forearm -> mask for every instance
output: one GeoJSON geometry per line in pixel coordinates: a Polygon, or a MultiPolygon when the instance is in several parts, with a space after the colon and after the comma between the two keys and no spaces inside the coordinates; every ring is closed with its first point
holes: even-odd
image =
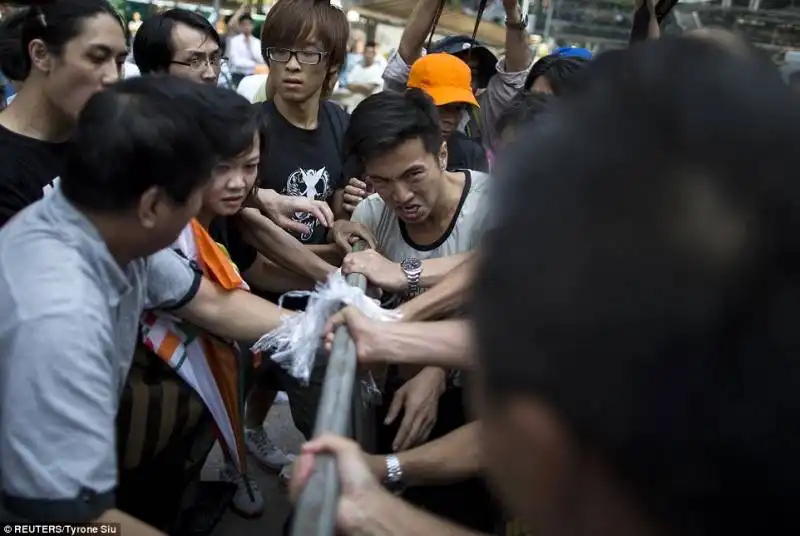
{"type": "Polygon", "coordinates": [[[294,290],[305,290],[312,289],[315,284],[313,280],[291,271],[278,265],[259,255],[257,261],[247,270],[242,275],[245,280],[248,284],[261,290],[277,293],[282,293],[294,290]]]}
{"type": "Polygon", "coordinates": [[[448,320],[436,322],[399,322],[381,323],[378,332],[380,347],[376,349],[374,359],[394,364],[407,365],[432,366],[445,368],[470,369],[474,366],[472,355],[472,336],[469,320],[448,320]]]}
{"type": "Polygon", "coordinates": [[[473,256],[474,252],[469,252],[450,256],[426,260],[422,262],[422,271],[420,278],[419,286],[423,288],[430,288],[442,281],[455,269],[473,256]]]}
{"type": "Polygon", "coordinates": [[[633,24],[631,32],[630,44],[650,39],[658,39],[660,35],[660,30],[653,0],[638,0],[635,4],[635,8],[633,18],[633,24]]]}
{"type": "Polygon", "coordinates": [[[415,321],[422,321],[440,318],[452,313],[464,305],[467,301],[477,262],[477,257],[473,255],[454,269],[438,284],[399,307],[403,319],[408,322],[415,321]]]}
{"type": "Polygon", "coordinates": [[[324,244],[320,245],[312,245],[306,246],[309,250],[329,264],[333,266],[340,266],[344,255],[339,247],[335,244],[324,244]]]}
{"type": "Polygon", "coordinates": [[[410,450],[397,454],[403,473],[403,481],[410,486],[449,484],[468,479],[479,475],[482,471],[480,443],[480,422],[476,421],[463,426],[440,438],[410,450]]]}
{"type": "Polygon", "coordinates": [[[337,270],[336,268],[311,251],[298,240],[253,208],[240,211],[240,220],[246,224],[245,238],[264,256],[282,266],[301,275],[318,282],[326,280],[329,274],[337,270]]]}
{"type": "MultiPolygon", "coordinates": [[[[530,66],[533,59],[533,55],[529,43],[530,38],[527,29],[521,29],[507,28],[505,35],[505,63],[507,72],[516,72],[525,70],[530,66]]],[[[506,11],[507,20],[511,22],[521,22],[524,18],[526,14],[522,13],[521,9],[517,4],[515,7],[506,11]]]]}
{"type": "Polygon", "coordinates": [[[385,491],[367,494],[353,506],[357,512],[354,516],[353,522],[344,528],[345,533],[360,536],[414,536],[425,535],[448,536],[476,536],[480,534],[457,526],[416,508],[399,498],[393,496],[385,491]]]}
{"type": "Polygon", "coordinates": [[[369,96],[378,86],[374,84],[366,84],[352,83],[347,85],[347,89],[353,92],[358,93],[369,96]]]}
{"type": "Polygon", "coordinates": [[[425,40],[431,30],[438,6],[439,2],[432,0],[419,0],[411,14],[401,37],[401,40],[398,46],[398,54],[408,65],[412,65],[421,55],[425,40]]]}
{"type": "Polygon", "coordinates": [[[248,342],[255,342],[263,335],[278,327],[283,316],[294,313],[280,309],[274,304],[243,290],[226,290],[204,277],[197,294],[187,305],[174,312],[180,317],[205,330],[225,339],[248,342]]]}

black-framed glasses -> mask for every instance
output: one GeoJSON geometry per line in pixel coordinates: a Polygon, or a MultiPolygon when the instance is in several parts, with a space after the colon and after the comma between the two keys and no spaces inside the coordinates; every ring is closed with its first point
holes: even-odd
{"type": "Polygon", "coordinates": [[[267,49],[269,60],[281,63],[288,63],[293,55],[299,63],[309,65],[318,65],[328,53],[319,51],[290,49],[275,47],[271,47],[267,49]]]}
{"type": "Polygon", "coordinates": [[[225,57],[219,56],[196,56],[187,61],[180,61],[174,60],[169,63],[186,66],[195,71],[203,70],[208,66],[215,70],[220,70],[227,60],[225,57]]]}

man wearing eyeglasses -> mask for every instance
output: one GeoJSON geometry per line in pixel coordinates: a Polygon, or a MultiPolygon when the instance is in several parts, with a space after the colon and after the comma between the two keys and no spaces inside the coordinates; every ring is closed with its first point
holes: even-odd
{"type": "Polygon", "coordinates": [[[167,73],[211,85],[217,85],[223,60],[222,43],[219,36],[211,24],[199,14],[180,9],[172,9],[161,14],[147,19],[140,26],[133,43],[133,53],[136,64],[142,74],[167,73]]]}
{"type": "MultiPolygon", "coordinates": [[[[328,2],[317,0],[279,0],[270,10],[262,28],[262,52],[269,65],[270,99],[262,104],[263,124],[269,139],[269,154],[262,155],[259,173],[260,186],[283,194],[330,204],[332,209],[340,206],[347,173],[342,150],[344,133],[350,118],[343,109],[325,99],[331,92],[346,57],[349,27],[345,14],[328,2]]],[[[324,376],[324,360],[317,360],[318,365],[312,372],[308,387],[302,386],[278,370],[267,370],[248,398],[245,422],[245,437],[249,452],[267,466],[271,443],[262,425],[278,389],[288,392],[294,423],[307,438],[311,435],[324,376]]],[[[341,263],[342,253],[336,245],[327,243],[328,229],[309,213],[297,211],[293,216],[295,222],[307,225],[307,232],[292,234],[311,252],[327,263],[327,269],[315,267],[312,263],[294,264],[293,269],[313,281],[321,281],[341,263]]],[[[304,300],[289,298],[283,302],[287,308],[297,310],[305,306],[304,300]]],[[[276,250],[276,263],[287,259],[280,259],[281,250],[276,250]]],[[[276,301],[278,295],[266,295],[276,301]]]]}
{"type": "Polygon", "coordinates": [[[229,39],[229,56],[231,72],[234,87],[238,86],[239,82],[246,76],[254,74],[258,66],[266,64],[262,55],[262,47],[261,40],[253,36],[253,31],[254,27],[252,18],[246,14],[239,17],[239,23],[240,33],[229,39]]]}

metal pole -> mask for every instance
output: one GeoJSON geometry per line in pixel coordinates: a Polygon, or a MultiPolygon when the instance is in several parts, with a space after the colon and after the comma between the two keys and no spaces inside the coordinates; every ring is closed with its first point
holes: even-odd
{"type": "Polygon", "coordinates": [[[221,0],[213,0],[213,1],[212,5],[215,19],[215,23],[217,23],[222,19],[221,14],[221,0]]]}
{"type": "Polygon", "coordinates": [[[543,33],[543,40],[546,44],[550,37],[551,28],[555,5],[556,0],[549,0],[547,10],[544,28],[543,33]]]}
{"type": "MultiPolygon", "coordinates": [[[[323,386],[314,432],[314,437],[329,433],[346,436],[354,426],[351,413],[354,393],[354,389],[360,389],[357,376],[357,361],[355,345],[350,337],[346,327],[342,326],[336,331],[323,386]]],[[[335,532],[336,512],[340,490],[338,471],[334,458],[328,454],[316,457],[314,470],[307,484],[298,498],[292,529],[292,536],[333,536],[335,532]]],[[[347,282],[365,292],[367,285],[367,281],[362,274],[352,274],[347,277],[347,282]]],[[[360,242],[354,246],[354,250],[365,249],[365,243],[360,242]]]]}

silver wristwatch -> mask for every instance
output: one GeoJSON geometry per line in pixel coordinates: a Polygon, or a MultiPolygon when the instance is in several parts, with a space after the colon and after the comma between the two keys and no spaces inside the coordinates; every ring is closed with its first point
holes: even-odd
{"type": "Polygon", "coordinates": [[[387,455],[385,459],[387,472],[386,473],[386,477],[384,481],[385,486],[392,492],[399,493],[405,488],[403,480],[403,472],[399,460],[396,455],[387,455]]]}
{"type": "Polygon", "coordinates": [[[400,264],[401,268],[405,275],[407,282],[407,295],[411,297],[415,296],[419,290],[419,286],[422,270],[422,262],[416,258],[410,257],[404,259],[400,264]]]}

